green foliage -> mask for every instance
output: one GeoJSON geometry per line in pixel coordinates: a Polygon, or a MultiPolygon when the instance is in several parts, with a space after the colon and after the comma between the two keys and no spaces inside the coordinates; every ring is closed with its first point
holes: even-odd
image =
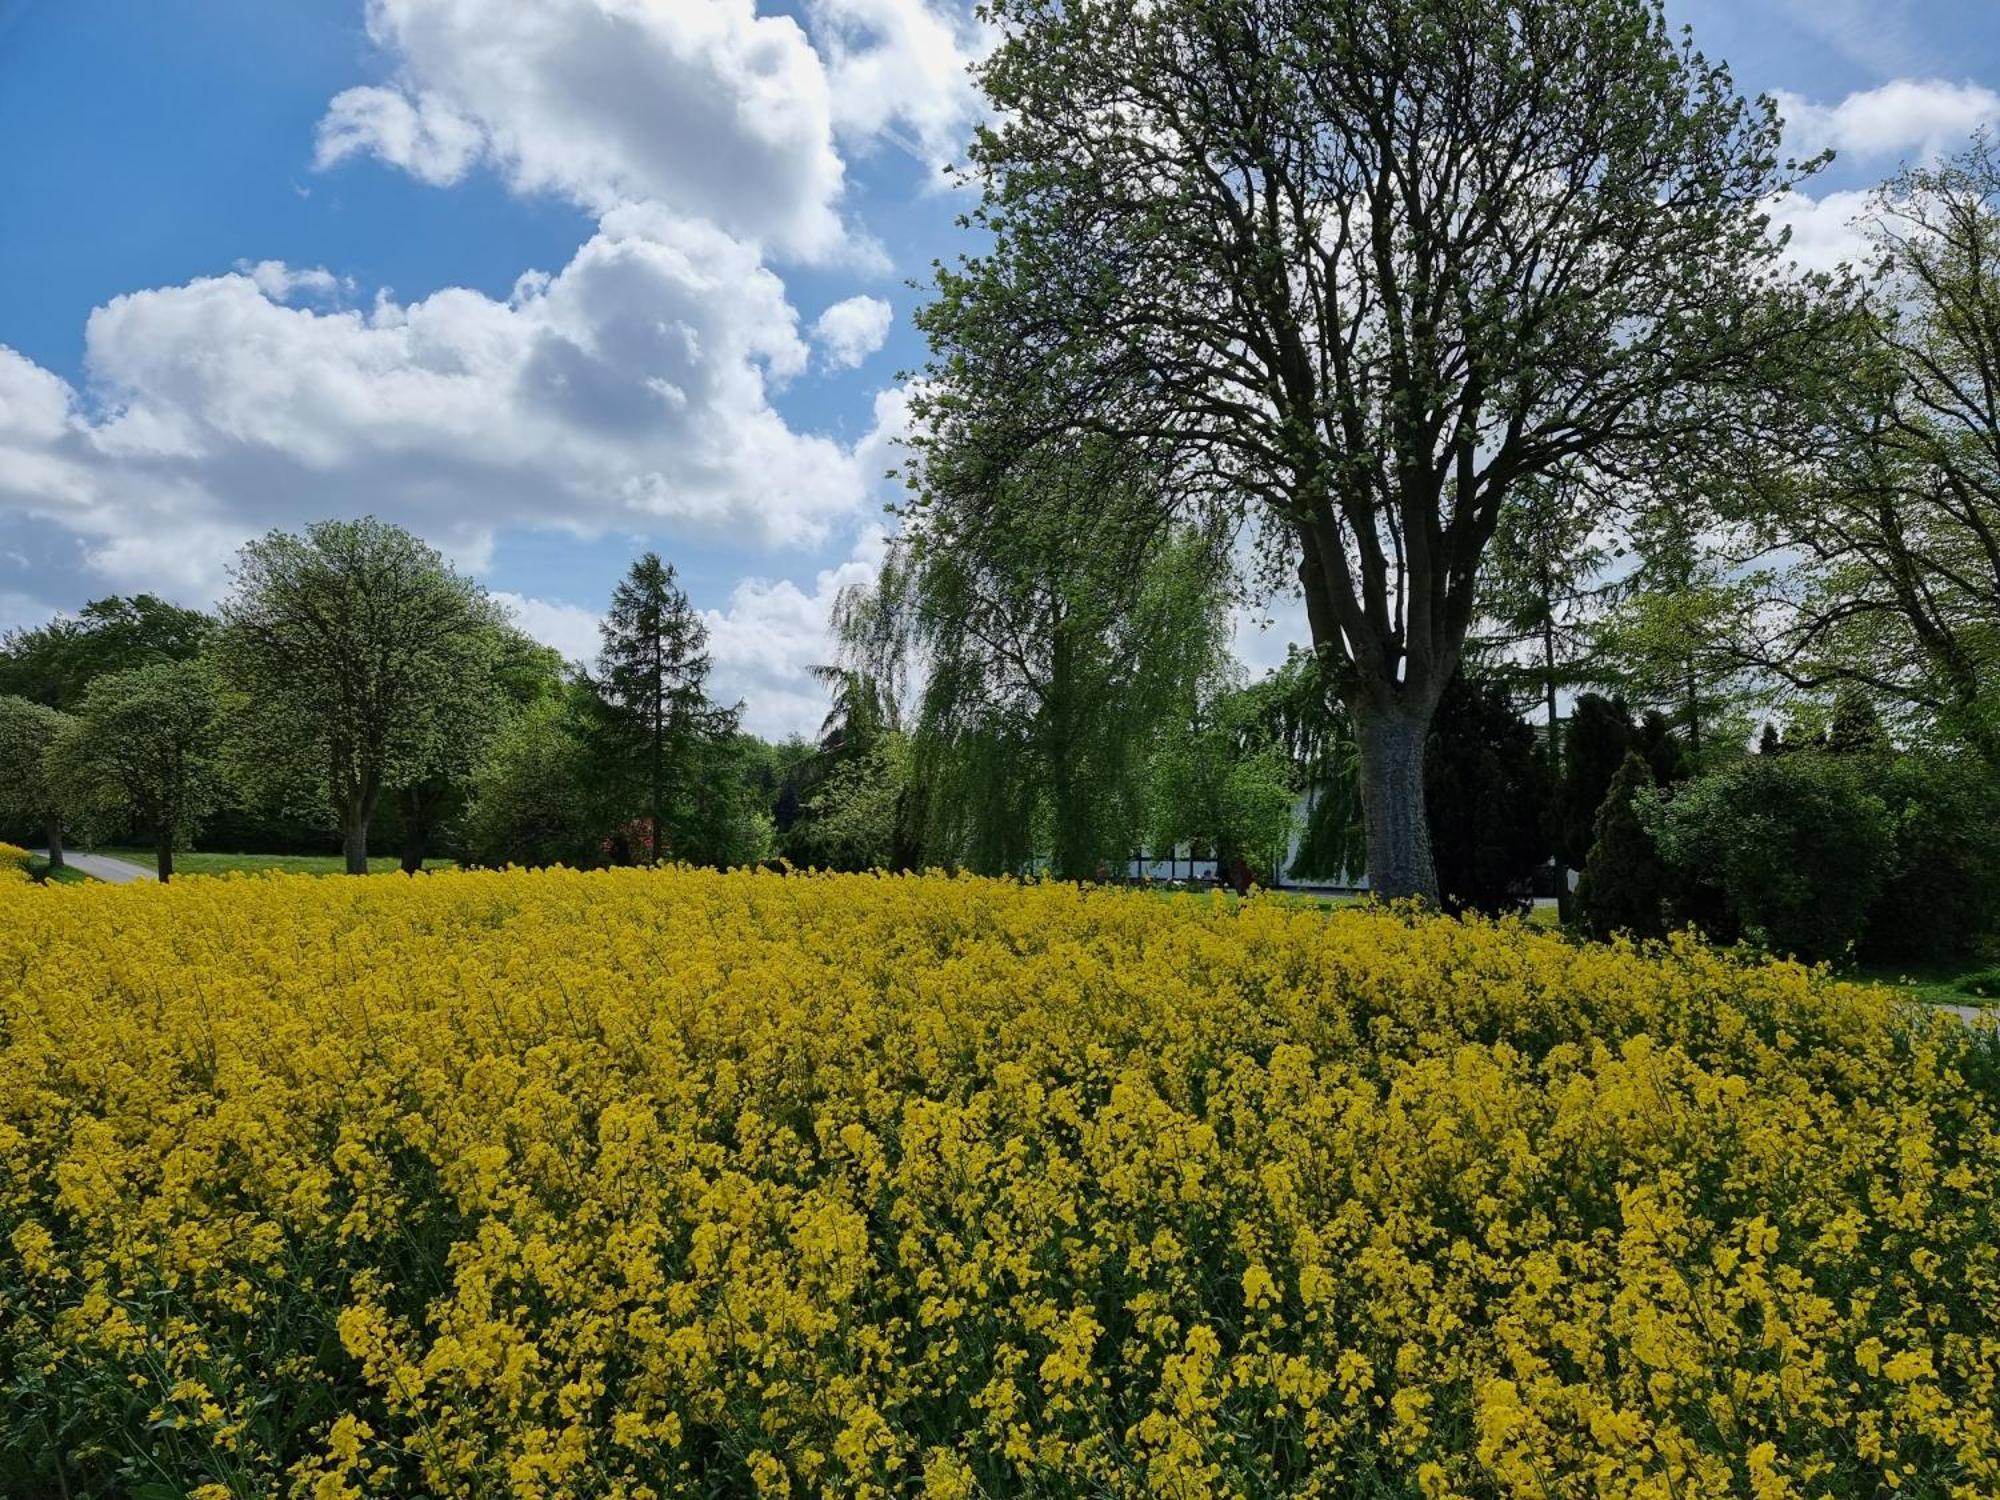
{"type": "Polygon", "coordinates": [[[915,660],[925,668],[910,733],[911,775],[921,791],[904,805],[924,862],[1010,874],[1045,856],[1058,875],[1088,879],[1104,867],[1122,867],[1145,822],[1147,760],[1159,738],[1187,722],[1200,683],[1224,655],[1228,572],[1221,537],[1173,521],[1153,471],[1132,452],[1100,441],[1035,446],[995,460],[987,451],[931,447],[920,477],[924,489],[872,598],[850,601],[842,617],[851,655],[874,683],[894,684],[915,660]]]}
{"type": "Polygon", "coordinates": [[[217,645],[231,688],[241,777],[277,803],[331,807],[341,823],[351,870],[365,874],[367,828],[383,793],[465,775],[501,720],[504,701],[495,685],[495,666],[503,651],[504,621],[481,587],[458,574],[434,549],[399,527],[368,519],[315,523],[303,537],[274,531],[241,552],[217,645]]]}
{"type": "Polygon", "coordinates": [[[1894,831],[1881,889],[1872,909],[1862,944],[1862,956],[1875,962],[1925,961],[1968,954],[2000,926],[2000,788],[1982,760],[1932,753],[1878,754],[1868,767],[1871,784],[1888,808],[1894,831]]]}
{"type": "Polygon", "coordinates": [[[1569,869],[1583,869],[1596,838],[1596,818],[1611,784],[1632,745],[1632,726],[1623,700],[1587,692],[1577,698],[1563,736],[1563,766],[1553,809],[1553,842],[1559,858],[1569,869]]]}
{"type": "Polygon", "coordinates": [[[1286,851],[1293,825],[1293,766],[1281,742],[1272,735],[1260,694],[1213,681],[1185,731],[1164,736],[1152,758],[1149,842],[1157,850],[1183,843],[1212,850],[1221,879],[1231,879],[1239,860],[1259,879],[1276,867],[1286,851]]]}
{"type": "Polygon", "coordinates": [[[1594,841],[1577,887],[1575,901],[1578,925],[1593,938],[1607,939],[1620,931],[1641,938],[1663,936],[1672,917],[1680,885],[1641,818],[1641,803],[1656,786],[1654,770],[1636,749],[1628,752],[1596,816],[1594,841]]]}
{"type": "Polygon", "coordinates": [[[191,660],[201,652],[213,632],[214,621],[207,615],[143,593],[132,596],[112,596],[88,602],[73,619],[60,616],[41,627],[12,631],[0,640],[0,696],[21,696],[58,709],[73,709],[96,677],[158,663],[191,660]]]}
{"type": "Polygon", "coordinates": [[[1689,748],[1675,732],[1664,715],[1658,710],[1648,709],[1632,734],[1631,747],[1646,763],[1655,785],[1666,786],[1686,779],[1695,773],[1695,759],[1689,748]]]}
{"type": "Polygon", "coordinates": [[[164,662],[96,678],[85,692],[77,712],[51,747],[49,763],[58,795],[81,829],[97,838],[133,830],[151,839],[158,853],[160,878],[171,876],[171,851],[189,842],[204,817],[219,803],[224,789],[218,763],[220,719],[215,679],[207,662],[164,662]]]}
{"type": "Polygon", "coordinates": [[[1679,787],[1670,797],[1651,795],[1640,802],[1640,817],[1668,860],[1686,876],[1721,888],[1745,938],[1775,952],[1811,959],[1831,959],[1848,953],[1861,938],[1892,854],[1893,822],[1887,805],[1872,789],[1866,772],[1851,761],[1814,752],[1770,757],[1751,757],[1679,787]]]}
{"type": "Polygon", "coordinates": [[[654,861],[669,857],[696,859],[713,853],[721,807],[710,804],[732,789],[705,785],[704,772],[714,767],[716,743],[736,733],[738,711],[711,703],[704,690],[710,666],[706,627],[677,582],[673,568],[650,551],[637,560],[617,587],[601,629],[602,644],[595,675],[590,680],[597,699],[596,728],[601,764],[636,790],[648,821],[639,852],[654,861]]]}
{"type": "Polygon", "coordinates": [[[63,800],[50,765],[50,749],[69,726],[71,716],[20,696],[0,696],[0,830],[40,835],[52,828],[59,830],[64,819],[63,800]]]}
{"type": "Polygon", "coordinates": [[[588,720],[575,704],[555,697],[530,704],[503,726],[472,778],[470,796],[458,832],[469,861],[480,864],[536,866],[554,863],[586,868],[604,862],[603,842],[617,816],[595,767],[588,720]]]}
{"type": "Polygon", "coordinates": [[[1601,648],[1595,630],[1608,593],[1602,577],[1608,554],[1599,536],[1604,517],[1589,475],[1568,469],[1531,477],[1519,487],[1513,504],[1502,512],[1484,561],[1480,612],[1488,627],[1477,644],[1483,673],[1510,687],[1530,690],[1551,723],[1558,721],[1558,695],[1602,678],[1601,648]]]}
{"type": "Polygon", "coordinates": [[[1705,541],[1702,528],[1715,512],[1705,497],[1687,483],[1676,483],[1649,497],[1631,526],[1630,543],[1637,561],[1615,589],[1615,604],[1596,628],[1593,653],[1597,680],[1616,685],[1621,699],[1661,712],[1687,745],[1691,760],[1698,763],[1713,752],[1725,759],[1731,741],[1739,743],[1750,689],[1741,638],[1744,622],[1754,609],[1752,580],[1738,575],[1705,541]]]}
{"type": "Polygon", "coordinates": [[[1424,764],[1426,799],[1441,900],[1446,910],[1498,912],[1527,906],[1534,872],[1549,852],[1542,825],[1550,790],[1534,730],[1518,716],[1504,688],[1498,682],[1459,674],[1447,688],[1434,717],[1424,764]]]}
{"type": "Polygon", "coordinates": [[[1827,747],[1831,753],[1842,755],[1881,754],[1890,748],[1888,738],[1874,705],[1867,695],[1853,684],[1843,684],[1837,693],[1827,732],[1827,747]]]}
{"type": "Polygon", "coordinates": [[[848,871],[898,867],[902,812],[910,778],[910,749],[901,733],[885,732],[870,737],[861,748],[841,755],[813,782],[780,847],[785,856],[803,867],[848,871]]]}

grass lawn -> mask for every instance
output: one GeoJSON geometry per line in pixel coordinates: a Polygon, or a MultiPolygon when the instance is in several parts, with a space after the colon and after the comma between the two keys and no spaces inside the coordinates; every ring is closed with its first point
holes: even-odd
{"type": "Polygon", "coordinates": [[[30,877],[39,881],[61,883],[90,883],[93,878],[75,867],[67,865],[52,870],[45,859],[31,859],[29,867],[30,877]]]}
{"type": "Polygon", "coordinates": [[[1964,959],[1940,963],[1889,965],[1861,965],[1839,972],[1837,977],[1851,982],[1875,984],[1898,990],[1928,1002],[1975,1006],[2000,1002],[2000,964],[1976,959],[1964,959]]]}
{"type": "MultiPolygon", "coordinates": [[[[309,875],[332,875],[345,873],[344,857],[337,854],[315,855],[176,851],[174,858],[175,875],[206,875],[273,870],[309,875]]],[[[152,850],[114,847],[89,851],[125,860],[148,869],[154,868],[155,858],[152,850]]],[[[370,874],[384,874],[400,871],[400,861],[394,856],[370,858],[370,874]]],[[[426,860],[426,869],[451,867],[453,860],[426,860]]]]}

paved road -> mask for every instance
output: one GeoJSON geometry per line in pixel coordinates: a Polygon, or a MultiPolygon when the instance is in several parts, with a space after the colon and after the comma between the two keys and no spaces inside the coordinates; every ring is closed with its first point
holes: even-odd
{"type": "MultiPolygon", "coordinates": [[[[157,880],[156,873],[151,869],[112,857],[65,850],[65,863],[100,881],[118,885],[157,880]]],[[[46,850],[30,850],[32,854],[46,859],[46,850]]]]}

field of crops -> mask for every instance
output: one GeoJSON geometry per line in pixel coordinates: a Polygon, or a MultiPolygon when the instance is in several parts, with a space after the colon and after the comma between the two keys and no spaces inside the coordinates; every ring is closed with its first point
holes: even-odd
{"type": "Polygon", "coordinates": [[[0,1494],[164,1496],[1116,1495],[1970,1497],[2000,1494],[2000,1072],[1990,1038],[1792,967],[1737,967],[1691,944],[1660,955],[1577,947],[1526,929],[973,880],[630,872],[448,873],[413,880],[185,879],[165,887],[0,886],[0,1494]]]}

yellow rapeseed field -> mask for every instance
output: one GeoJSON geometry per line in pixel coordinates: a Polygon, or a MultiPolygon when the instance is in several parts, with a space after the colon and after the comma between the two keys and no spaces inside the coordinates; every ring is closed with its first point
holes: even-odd
{"type": "Polygon", "coordinates": [[[967,1496],[1990,1497],[2000,1493],[2000,1070],[1990,1036],[1790,966],[1739,966],[1688,942],[1656,954],[1577,946],[1524,928],[964,879],[562,871],[442,874],[413,880],[179,879],[169,887],[7,887],[0,916],[0,1494],[42,1496],[967,1496]]]}
{"type": "Polygon", "coordinates": [[[0,842],[0,884],[26,882],[29,877],[30,855],[28,850],[5,842],[0,842]]]}

